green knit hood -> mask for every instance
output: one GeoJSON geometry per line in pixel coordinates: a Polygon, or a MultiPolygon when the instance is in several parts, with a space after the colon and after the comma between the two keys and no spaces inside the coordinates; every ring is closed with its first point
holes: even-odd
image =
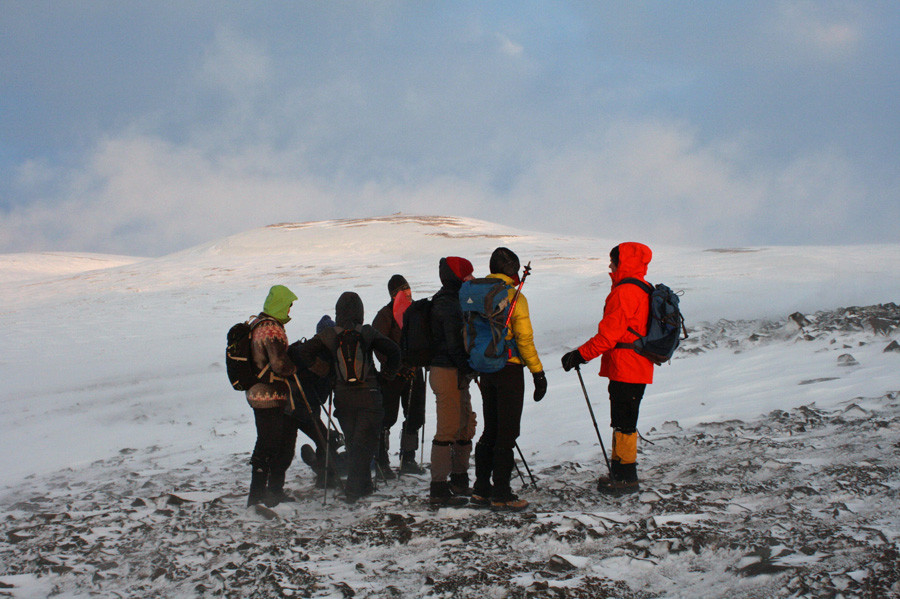
{"type": "Polygon", "coordinates": [[[283,324],[285,324],[290,321],[290,317],[288,313],[292,303],[298,299],[296,295],[286,287],[282,285],[274,285],[270,290],[264,304],[263,312],[273,317],[283,324]]]}

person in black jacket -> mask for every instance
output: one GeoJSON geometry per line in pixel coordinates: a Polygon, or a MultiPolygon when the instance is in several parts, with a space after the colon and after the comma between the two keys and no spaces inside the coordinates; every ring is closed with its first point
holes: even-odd
{"type": "MultiPolygon", "coordinates": [[[[320,377],[311,371],[300,355],[306,338],[291,344],[288,348],[288,356],[297,368],[296,380],[289,379],[294,400],[294,410],[285,409],[293,426],[307,435],[313,441],[315,448],[308,444],[302,445],[300,453],[301,459],[312,468],[316,475],[316,486],[321,487],[337,485],[339,461],[343,456],[337,453],[338,448],[344,443],[341,435],[324,424],[321,417],[322,408],[328,401],[333,392],[334,384],[334,375],[320,377]],[[331,456],[326,457],[330,445],[331,456]]],[[[330,316],[324,315],[317,325],[316,332],[321,332],[324,328],[336,326],[330,316]]]]}
{"type": "Polygon", "coordinates": [[[458,257],[446,257],[439,261],[439,275],[443,287],[433,296],[431,328],[436,351],[429,370],[429,381],[437,403],[437,420],[435,436],[432,443],[430,501],[431,505],[466,505],[470,492],[468,472],[473,439],[475,435],[476,421],[468,388],[473,372],[469,364],[463,338],[463,318],[459,303],[459,289],[463,282],[472,278],[473,266],[468,260],[458,257]]]}
{"type": "Polygon", "coordinates": [[[344,488],[347,501],[351,503],[373,491],[370,465],[375,452],[384,415],[381,396],[373,363],[373,349],[388,356],[381,373],[389,380],[395,377],[400,365],[400,350],[396,344],[369,325],[363,325],[364,309],[361,298],[354,292],[344,292],[336,303],[335,328],[325,328],[301,347],[300,356],[316,375],[323,377],[333,370],[335,374],[334,403],[336,416],[344,433],[347,450],[347,480],[344,488]]]}
{"type": "MultiPolygon", "coordinates": [[[[397,421],[401,404],[405,418],[401,429],[400,450],[401,461],[399,472],[424,475],[425,471],[416,462],[415,455],[418,445],[418,432],[424,423],[426,390],[423,369],[403,363],[397,377],[391,381],[379,375],[385,414],[376,457],[380,470],[386,479],[395,478],[390,466],[389,451],[389,443],[391,428],[397,421]]],[[[406,278],[399,274],[394,274],[389,280],[387,286],[391,300],[378,311],[372,323],[373,327],[399,345],[401,338],[403,313],[412,302],[412,293],[406,278]]],[[[376,357],[383,364],[386,359],[384,355],[376,351],[376,357]]]]}

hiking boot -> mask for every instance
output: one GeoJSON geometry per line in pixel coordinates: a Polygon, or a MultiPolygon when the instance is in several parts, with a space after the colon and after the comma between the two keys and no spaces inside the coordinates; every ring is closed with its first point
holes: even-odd
{"type": "Polygon", "coordinates": [[[361,487],[348,489],[345,488],[344,501],[350,504],[356,503],[360,499],[372,495],[375,491],[375,487],[371,481],[365,481],[361,487]]]}
{"type": "Polygon", "coordinates": [[[300,451],[301,460],[317,473],[321,470],[318,461],[315,450],[310,444],[303,444],[300,451]]]}
{"type": "Polygon", "coordinates": [[[319,472],[316,477],[315,487],[319,489],[330,488],[336,488],[340,486],[340,480],[337,474],[334,470],[330,470],[327,476],[324,471],[319,472]]]}
{"type": "Polygon", "coordinates": [[[297,499],[283,490],[269,490],[266,494],[264,501],[265,506],[271,508],[283,503],[297,502],[297,499]]]}
{"type": "Polygon", "coordinates": [[[247,508],[264,502],[266,498],[266,489],[268,477],[268,471],[263,468],[257,467],[252,467],[251,480],[247,503],[247,508]]]}
{"type": "Polygon", "coordinates": [[[639,481],[635,480],[631,481],[621,480],[612,480],[604,476],[599,479],[597,483],[597,488],[598,492],[609,495],[616,496],[634,493],[640,491],[639,481]]]}
{"type": "Polygon", "coordinates": [[[400,474],[404,474],[423,475],[427,473],[427,470],[419,465],[416,460],[414,451],[404,451],[401,455],[401,464],[399,470],[400,474]]]}
{"type": "Polygon", "coordinates": [[[467,497],[454,495],[451,491],[449,482],[432,482],[430,486],[429,504],[433,507],[460,507],[465,505],[469,502],[467,497]]]}
{"type": "Polygon", "coordinates": [[[467,473],[451,473],[449,482],[451,493],[458,496],[471,496],[472,492],[472,488],[469,485],[469,478],[467,473]]]}
{"type": "Polygon", "coordinates": [[[373,458],[372,467],[377,478],[387,481],[395,479],[396,475],[391,469],[388,463],[383,463],[373,458]]]}
{"type": "Polygon", "coordinates": [[[487,508],[491,507],[491,501],[490,497],[483,496],[473,493],[469,499],[469,504],[473,507],[483,508],[487,508]]]}
{"type": "Polygon", "coordinates": [[[272,508],[283,502],[293,502],[297,500],[284,491],[285,471],[279,470],[270,472],[268,479],[268,483],[264,499],[264,504],[268,507],[272,508]]]}
{"type": "Polygon", "coordinates": [[[495,511],[510,511],[517,512],[523,510],[529,506],[529,502],[523,499],[518,498],[515,494],[511,494],[505,497],[493,498],[490,505],[491,509],[495,511]]]}

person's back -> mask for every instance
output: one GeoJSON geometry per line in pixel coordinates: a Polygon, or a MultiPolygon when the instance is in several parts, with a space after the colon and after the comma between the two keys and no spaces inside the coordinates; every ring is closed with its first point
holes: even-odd
{"type": "Polygon", "coordinates": [[[514,450],[520,431],[520,424],[524,403],[524,367],[532,373],[535,387],[534,400],[540,401],[546,391],[546,380],[538,353],[535,347],[527,300],[519,288],[518,295],[514,286],[520,283],[519,274],[520,262],[515,253],[504,247],[499,247],[491,254],[489,278],[506,283],[511,310],[507,338],[512,340],[515,347],[503,368],[495,372],[481,374],[481,389],[484,420],[484,429],[475,449],[475,467],[476,479],[473,487],[472,502],[481,505],[488,505],[497,510],[521,510],[528,506],[528,502],[519,498],[512,492],[510,484],[511,473],[514,466],[514,450]]]}
{"type": "Polygon", "coordinates": [[[464,281],[472,278],[473,267],[468,260],[458,257],[446,257],[439,260],[439,276],[443,287],[432,297],[431,324],[435,352],[429,370],[429,383],[435,396],[437,420],[431,451],[431,479],[429,500],[432,505],[461,505],[467,503],[469,491],[468,470],[476,422],[468,389],[472,371],[468,364],[462,333],[463,322],[458,300],[460,287],[464,281]]]}
{"type": "Polygon", "coordinates": [[[462,333],[463,327],[463,317],[458,300],[460,287],[466,278],[471,278],[471,263],[461,258],[450,257],[441,259],[439,263],[439,276],[443,287],[432,297],[432,336],[434,344],[434,356],[430,365],[440,367],[455,368],[466,374],[472,371],[469,366],[462,333]]]}
{"type": "Polygon", "coordinates": [[[329,370],[335,372],[335,385],[334,394],[335,414],[345,435],[348,461],[348,477],[345,490],[347,500],[352,502],[372,491],[372,483],[369,467],[376,448],[383,415],[381,395],[373,362],[373,350],[383,352],[388,358],[382,372],[389,380],[395,376],[400,364],[400,350],[396,344],[369,325],[363,325],[364,310],[361,298],[355,292],[344,292],[336,302],[335,327],[324,329],[301,347],[300,354],[312,371],[321,376],[327,375],[329,370]],[[339,355],[341,335],[348,332],[357,332],[361,354],[367,364],[362,379],[353,381],[342,375],[339,355]]]}
{"type": "Polygon", "coordinates": [[[265,302],[263,310],[251,324],[251,358],[259,372],[265,371],[265,375],[245,393],[248,403],[253,408],[257,434],[257,438],[251,459],[252,471],[248,505],[254,505],[263,502],[273,505],[286,499],[283,489],[285,473],[293,458],[296,433],[289,425],[284,414],[284,408],[289,396],[289,388],[285,378],[295,374],[294,363],[287,357],[288,341],[284,326],[290,319],[289,313],[292,303],[298,298],[288,288],[276,284],[270,290],[265,302]]]}

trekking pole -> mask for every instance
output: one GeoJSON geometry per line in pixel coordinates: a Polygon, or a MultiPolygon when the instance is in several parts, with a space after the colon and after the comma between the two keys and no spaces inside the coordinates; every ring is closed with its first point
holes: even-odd
{"type": "Polygon", "coordinates": [[[600,443],[604,458],[610,475],[610,479],[612,479],[611,465],[607,455],[592,407],[580,370],[580,367],[576,364],[575,369],[580,382],[595,430],[600,443]]]}
{"type": "Polygon", "coordinates": [[[508,327],[509,325],[519,297],[522,288],[527,277],[531,273],[530,261],[525,265],[523,275],[520,280],[519,284],[516,289],[511,306],[504,325],[504,329],[508,327]]]}
{"type": "MultiPolygon", "coordinates": [[[[329,406],[327,431],[324,439],[319,426],[321,423],[319,417],[314,414],[296,374],[293,374],[294,380],[297,386],[304,404],[309,414],[313,427],[316,431],[317,440],[317,444],[324,441],[326,454],[326,470],[325,477],[327,486],[328,473],[327,472],[327,463],[329,454],[332,450],[330,443],[330,431],[333,424],[331,418],[331,410],[330,405],[332,394],[329,394],[329,406]]],[[[338,478],[340,485],[340,479],[338,478]]]]}
{"type": "MultiPolygon", "coordinates": [[[[532,473],[525,459],[522,451],[516,442],[515,447],[519,454],[521,460],[530,478],[535,489],[537,490],[538,486],[537,486],[535,478],[532,473]]],[[[523,483],[527,488],[527,484],[523,479],[523,483]]]]}
{"type": "Polygon", "coordinates": [[[528,484],[519,468],[518,463],[514,461],[514,465],[517,473],[523,484],[523,489],[527,488],[528,484]]]}
{"type": "Polygon", "coordinates": [[[329,484],[329,459],[331,451],[330,442],[331,425],[330,427],[333,393],[334,392],[329,392],[328,409],[328,417],[329,425],[326,426],[327,430],[326,435],[326,451],[325,460],[324,487],[323,505],[327,505],[327,492],[329,484]]]}
{"type": "MultiPolygon", "coordinates": [[[[418,369],[413,369],[413,375],[409,382],[409,387],[404,417],[404,423],[401,429],[401,434],[400,449],[399,453],[401,461],[401,465],[397,472],[398,483],[402,478],[403,472],[402,468],[403,464],[403,456],[404,452],[403,447],[403,440],[408,436],[407,425],[412,414],[413,406],[413,389],[417,375],[418,369]]],[[[422,428],[424,428],[424,422],[423,420],[422,428]]],[[[413,450],[413,455],[415,455],[415,450],[413,450]]]]}
{"type": "MultiPolygon", "coordinates": [[[[426,399],[423,411],[423,420],[421,430],[420,456],[419,467],[424,469],[424,455],[426,414],[427,410],[427,399],[426,399]]],[[[423,370],[423,383],[425,386],[426,398],[427,396],[427,389],[428,369],[426,366],[423,370]]]]}

